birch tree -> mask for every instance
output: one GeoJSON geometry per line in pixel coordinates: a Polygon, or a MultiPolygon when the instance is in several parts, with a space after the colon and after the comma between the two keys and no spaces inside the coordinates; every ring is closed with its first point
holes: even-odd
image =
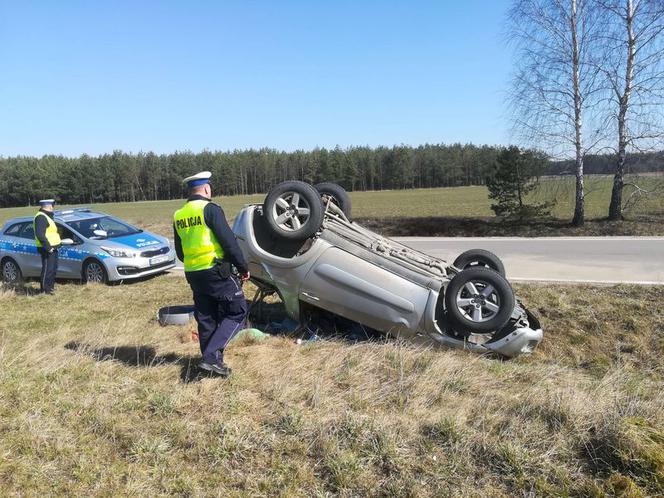
{"type": "Polygon", "coordinates": [[[600,95],[600,88],[597,68],[592,63],[592,56],[599,33],[598,20],[590,0],[515,0],[509,16],[509,34],[516,47],[516,70],[511,93],[511,100],[516,132],[530,145],[546,150],[551,156],[561,158],[573,157],[575,164],[575,205],[572,223],[576,226],[583,225],[585,219],[584,156],[597,145],[600,134],[595,126],[591,125],[592,133],[586,136],[585,130],[586,120],[593,122],[600,95]]]}
{"type": "MultiPolygon", "coordinates": [[[[664,0],[597,0],[597,6],[603,15],[603,21],[607,27],[602,46],[606,49],[598,63],[606,79],[609,93],[608,115],[616,130],[617,145],[613,148],[616,156],[614,177],[608,215],[611,220],[623,219],[623,191],[625,187],[625,164],[628,150],[641,150],[655,146],[662,135],[662,128],[664,100],[664,0]]],[[[634,192],[641,193],[646,192],[634,183],[634,192]]]]}

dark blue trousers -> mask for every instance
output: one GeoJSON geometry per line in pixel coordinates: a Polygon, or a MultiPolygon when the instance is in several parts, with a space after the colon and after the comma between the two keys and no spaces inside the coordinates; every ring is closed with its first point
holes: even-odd
{"type": "Polygon", "coordinates": [[[53,292],[54,290],[55,283],[58,265],[58,250],[56,249],[50,253],[40,247],[38,251],[39,251],[41,258],[41,262],[42,266],[40,278],[40,288],[41,292],[53,292]]]}
{"type": "Polygon", "coordinates": [[[216,267],[211,269],[185,273],[186,277],[192,289],[195,308],[195,317],[198,324],[198,330],[200,346],[203,361],[210,363],[223,362],[223,353],[230,340],[243,328],[247,313],[247,304],[239,281],[234,275],[223,279],[216,267]]]}

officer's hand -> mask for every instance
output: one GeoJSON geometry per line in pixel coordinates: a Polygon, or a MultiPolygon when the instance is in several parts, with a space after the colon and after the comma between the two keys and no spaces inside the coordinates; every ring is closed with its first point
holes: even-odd
{"type": "Polygon", "coordinates": [[[243,282],[245,282],[249,280],[250,278],[250,274],[248,271],[245,273],[240,275],[240,280],[243,282]]]}

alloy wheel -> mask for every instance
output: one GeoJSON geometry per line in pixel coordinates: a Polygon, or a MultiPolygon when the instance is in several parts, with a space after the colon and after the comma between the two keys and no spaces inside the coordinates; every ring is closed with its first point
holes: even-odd
{"type": "Polygon", "coordinates": [[[310,216],[310,206],[306,199],[297,192],[285,192],[278,197],[273,206],[272,213],[273,218],[278,226],[285,231],[297,231],[307,222],[310,216]]]}
{"type": "Polygon", "coordinates": [[[13,261],[7,261],[3,266],[3,280],[8,283],[13,283],[17,281],[19,277],[19,269],[13,261]]]}
{"type": "Polygon", "coordinates": [[[89,262],[86,267],[86,281],[93,283],[103,283],[105,279],[105,275],[104,270],[99,263],[95,262],[89,262]]]}
{"type": "Polygon", "coordinates": [[[456,298],[456,304],[459,311],[471,321],[477,323],[488,321],[500,311],[500,298],[494,287],[489,283],[478,280],[473,280],[466,283],[458,292],[456,298]]]}

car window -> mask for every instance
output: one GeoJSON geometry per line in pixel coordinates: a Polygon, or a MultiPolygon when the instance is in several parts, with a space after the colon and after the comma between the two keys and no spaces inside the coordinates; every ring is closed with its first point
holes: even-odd
{"type": "Polygon", "coordinates": [[[68,238],[73,240],[76,245],[82,243],[81,239],[73,232],[66,226],[59,223],[56,223],[58,230],[61,239],[66,239],[68,238]]]}
{"type": "Polygon", "coordinates": [[[141,230],[110,216],[69,222],[71,227],[86,238],[91,238],[95,237],[94,230],[104,230],[107,234],[108,238],[119,237],[143,232],[141,230]]]}
{"type": "Polygon", "coordinates": [[[35,240],[34,228],[33,223],[25,223],[20,231],[18,236],[22,238],[28,239],[35,240]]]}
{"type": "Polygon", "coordinates": [[[23,223],[15,223],[7,228],[4,233],[6,235],[13,236],[17,236],[17,235],[23,227],[23,223]]]}

